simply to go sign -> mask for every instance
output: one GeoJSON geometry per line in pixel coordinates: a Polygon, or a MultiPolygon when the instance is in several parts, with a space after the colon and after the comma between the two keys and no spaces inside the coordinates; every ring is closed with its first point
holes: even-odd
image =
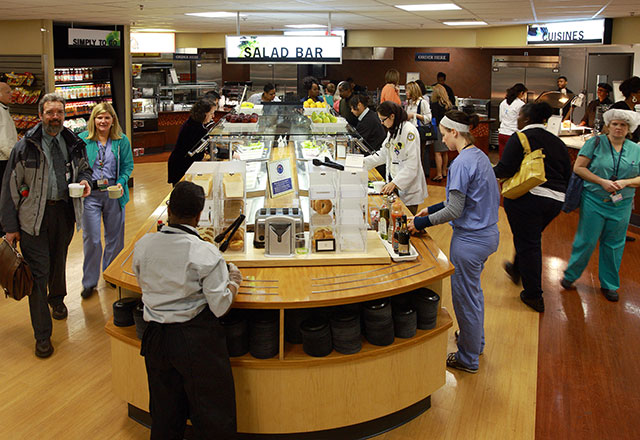
{"type": "Polygon", "coordinates": [[[72,47],[92,47],[101,48],[120,47],[121,43],[120,35],[120,31],[109,31],[89,29],[70,28],[68,31],[68,45],[72,47]]]}
{"type": "Polygon", "coordinates": [[[342,60],[342,44],[340,36],[284,36],[274,35],[272,36],[226,36],[226,57],[227,63],[267,63],[272,64],[281,63],[314,64],[318,63],[327,64],[340,64],[342,60]]]}
{"type": "Polygon", "coordinates": [[[528,26],[527,40],[527,44],[531,45],[546,44],[550,45],[604,43],[605,31],[605,19],[564,22],[560,22],[528,26]]]}

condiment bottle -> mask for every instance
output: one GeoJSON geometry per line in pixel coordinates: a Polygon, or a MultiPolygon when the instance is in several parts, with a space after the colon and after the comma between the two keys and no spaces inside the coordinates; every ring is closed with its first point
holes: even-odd
{"type": "Polygon", "coordinates": [[[396,233],[399,231],[401,224],[401,220],[403,213],[402,208],[402,204],[399,198],[397,198],[393,201],[391,212],[392,236],[392,241],[393,249],[397,250],[398,245],[396,233]]]}
{"type": "Polygon", "coordinates": [[[380,236],[383,240],[387,240],[388,228],[389,223],[390,219],[390,214],[389,207],[385,204],[383,204],[380,209],[380,219],[378,225],[378,232],[380,236]]]}
{"type": "Polygon", "coordinates": [[[406,256],[410,254],[409,246],[410,240],[410,236],[409,231],[407,225],[407,218],[404,214],[401,219],[401,227],[398,233],[398,255],[402,256],[406,256]]]}

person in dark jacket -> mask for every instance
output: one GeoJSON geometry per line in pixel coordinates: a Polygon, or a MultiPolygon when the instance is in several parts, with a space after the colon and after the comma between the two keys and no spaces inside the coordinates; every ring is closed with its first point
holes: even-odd
{"type": "Polygon", "coordinates": [[[33,274],[33,287],[29,300],[30,315],[36,341],[35,355],[42,358],[48,357],[55,351],[51,343],[52,318],[59,320],[66,318],[68,313],[64,300],[66,293],[66,263],[68,247],[73,237],[75,221],[81,228],[83,205],[81,198],[70,198],[68,183],[80,183],[84,188],[82,196],[87,197],[91,192],[92,170],[88,162],[85,143],[71,131],[63,126],[65,114],[65,100],[57,94],[50,93],[43,96],[39,103],[39,116],[42,122],[27,132],[12,150],[2,182],[3,187],[0,202],[0,222],[6,232],[5,240],[14,245],[19,241],[22,253],[33,274]]]}
{"type": "Polygon", "coordinates": [[[358,124],[358,118],[352,113],[350,104],[350,100],[353,95],[353,91],[350,83],[346,81],[343,81],[338,84],[338,92],[341,98],[339,104],[339,112],[341,117],[345,118],[350,125],[355,128],[358,124]]]}
{"type": "MultiPolygon", "coordinates": [[[[373,151],[378,151],[381,147],[386,137],[386,132],[375,112],[369,109],[370,100],[368,94],[353,94],[349,100],[349,104],[351,109],[352,115],[357,119],[356,130],[363,139],[366,145],[373,151]]],[[[384,178],[386,174],[386,165],[381,165],[376,168],[384,178]]]]}
{"type": "Polygon", "coordinates": [[[202,98],[193,105],[189,119],[181,127],[176,144],[168,160],[168,182],[174,185],[181,180],[188,169],[194,162],[204,160],[205,151],[203,151],[193,156],[187,154],[205,135],[208,130],[204,127],[212,120],[216,110],[219,96],[215,96],[202,98]]]}
{"type": "MultiPolygon", "coordinates": [[[[566,146],[562,140],[546,130],[544,124],[553,113],[552,107],[545,103],[528,103],[521,108],[518,120],[518,128],[527,138],[532,151],[542,149],[545,155],[544,162],[546,182],[532,189],[524,195],[516,199],[504,198],[504,207],[513,235],[514,246],[516,252],[514,261],[505,263],[505,269],[513,282],[517,284],[521,277],[524,290],[520,293],[520,298],[526,305],[539,312],[544,312],[543,292],[541,285],[542,258],[541,253],[541,236],[545,228],[561,211],[567,186],[571,173],[571,163],[566,146]]],[[[510,178],[519,171],[524,155],[524,149],[518,136],[514,135],[508,140],[502,157],[494,169],[497,178],[510,178]]]]}
{"type": "Polygon", "coordinates": [[[597,108],[600,106],[606,106],[602,112],[606,111],[613,102],[609,99],[609,95],[613,90],[612,86],[607,83],[599,83],[597,86],[597,98],[588,104],[583,117],[579,125],[594,128],[596,117],[597,108]]]}

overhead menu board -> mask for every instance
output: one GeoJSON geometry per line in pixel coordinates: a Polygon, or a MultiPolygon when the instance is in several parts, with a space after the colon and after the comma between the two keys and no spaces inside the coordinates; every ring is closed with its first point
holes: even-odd
{"type": "Polygon", "coordinates": [[[227,63],[264,63],[273,64],[284,63],[307,64],[340,64],[342,60],[342,44],[340,36],[294,36],[269,35],[267,36],[226,36],[226,57],[227,63]]]}
{"type": "Polygon", "coordinates": [[[554,45],[577,44],[604,44],[609,43],[605,37],[605,19],[590,20],[565,22],[559,22],[544,24],[528,25],[527,42],[528,45],[554,45]]]}

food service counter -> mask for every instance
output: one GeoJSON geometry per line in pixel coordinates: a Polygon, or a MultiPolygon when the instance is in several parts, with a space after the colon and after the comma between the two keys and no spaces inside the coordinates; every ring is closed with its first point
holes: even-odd
{"type": "MultiPolygon", "coordinates": [[[[361,351],[350,356],[334,352],[325,357],[311,357],[304,353],[301,345],[288,343],[284,337],[284,316],[287,309],[335,306],[394,296],[427,286],[442,296],[442,280],[452,274],[454,269],[444,254],[427,234],[411,240],[419,255],[416,261],[365,264],[355,258],[349,265],[329,266],[287,266],[286,259],[280,267],[242,267],[243,281],[233,308],[279,310],[279,354],[271,359],[256,359],[249,354],[231,359],[235,384],[238,427],[239,432],[249,434],[290,434],[290,438],[321,438],[362,438],[391,429],[415,417],[430,408],[430,396],[445,383],[445,362],[447,351],[448,329],[452,327],[452,320],[446,309],[439,309],[436,327],[430,330],[418,330],[416,336],[409,339],[397,339],[389,346],[374,346],[363,339],[361,351]]],[[[148,390],[145,366],[134,327],[120,328],[109,322],[105,329],[111,338],[113,387],[116,394],[128,403],[130,417],[146,424],[150,422],[148,411],[148,390]]],[[[163,216],[167,205],[163,202],[146,220],[133,239],[104,272],[104,278],[121,288],[141,292],[131,270],[131,258],[134,244],[143,235],[154,230],[158,218],[163,216]]],[[[295,149],[292,141],[287,147],[274,149],[271,153],[271,160],[289,156],[295,162],[295,149]]],[[[271,207],[290,206],[293,196],[285,196],[265,201],[271,207]]],[[[379,196],[370,196],[370,203],[379,204],[379,196]]]]}

